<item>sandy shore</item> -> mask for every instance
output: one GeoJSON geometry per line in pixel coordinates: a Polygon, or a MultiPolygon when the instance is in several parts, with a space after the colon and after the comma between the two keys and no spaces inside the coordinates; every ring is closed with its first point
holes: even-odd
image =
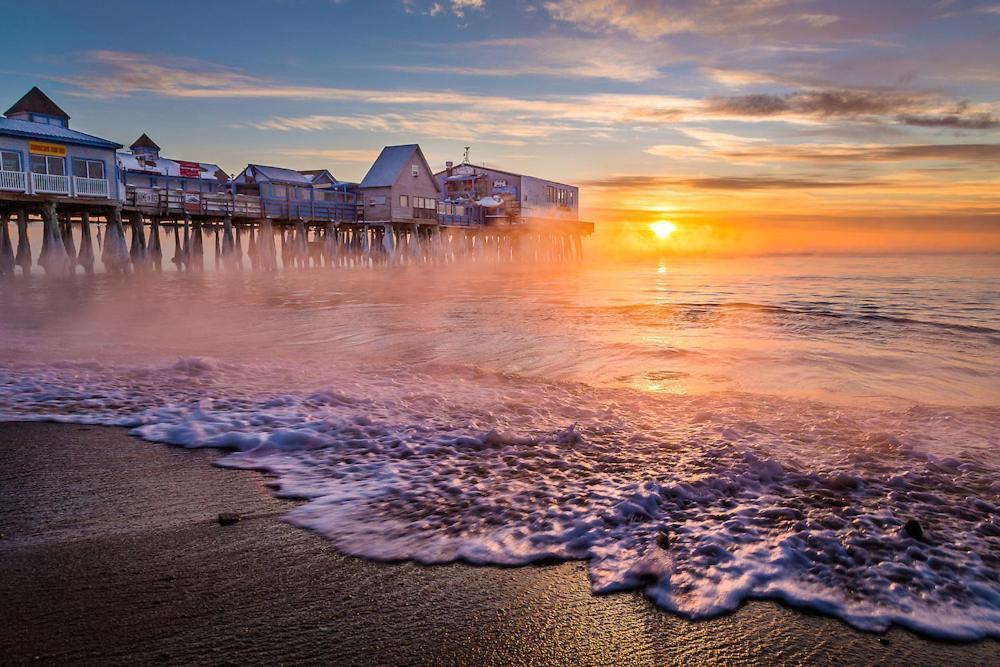
{"type": "Polygon", "coordinates": [[[592,597],[583,564],[574,563],[507,569],[456,565],[434,567],[375,563],[338,555],[323,539],[280,521],[290,503],[273,499],[261,474],[212,467],[217,452],[184,450],[141,442],[120,429],[50,424],[0,424],[0,663],[53,662],[99,664],[175,663],[328,664],[817,664],[996,664],[1000,641],[957,644],[930,641],[896,628],[883,637],[855,632],[838,621],[759,601],[723,618],[693,623],[660,611],[637,593],[592,597]],[[240,511],[246,518],[235,526],[221,527],[215,522],[218,512],[240,511]]]}

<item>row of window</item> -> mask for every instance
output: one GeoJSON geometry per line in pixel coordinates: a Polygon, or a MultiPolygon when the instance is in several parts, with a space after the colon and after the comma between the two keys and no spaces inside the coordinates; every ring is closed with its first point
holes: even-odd
{"type": "MultiPolygon", "coordinates": [[[[30,154],[30,168],[32,173],[44,174],[61,176],[65,176],[65,159],[60,157],[30,154]]],[[[79,158],[72,158],[72,176],[83,178],[102,179],[106,178],[104,161],[79,158]]],[[[14,151],[0,151],[0,170],[7,171],[22,171],[21,154],[14,151]]]]}
{"type": "Polygon", "coordinates": [[[465,206],[461,205],[449,204],[440,203],[437,208],[439,214],[445,215],[460,216],[460,217],[465,215],[465,206]]]}
{"type": "MultiPolygon", "coordinates": [[[[436,208],[436,201],[432,198],[416,197],[412,197],[413,208],[424,209],[428,209],[432,210],[436,208]]],[[[409,208],[411,198],[407,195],[399,195],[399,204],[401,208],[409,208]]]]}
{"type": "Polygon", "coordinates": [[[320,201],[339,201],[344,200],[346,196],[344,192],[321,189],[315,189],[307,187],[292,187],[281,185],[271,184],[271,198],[292,199],[307,201],[313,200],[320,201]],[[311,192],[316,194],[311,196],[311,192]]]}
{"type": "Polygon", "coordinates": [[[551,186],[546,186],[546,201],[549,203],[554,203],[560,206],[567,207],[572,207],[574,202],[574,194],[573,190],[551,186]]]}

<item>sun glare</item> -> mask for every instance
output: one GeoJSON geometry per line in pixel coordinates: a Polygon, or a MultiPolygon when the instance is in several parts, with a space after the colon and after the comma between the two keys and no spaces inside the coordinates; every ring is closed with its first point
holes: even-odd
{"type": "Polygon", "coordinates": [[[658,221],[650,224],[649,227],[654,234],[659,239],[666,239],[672,235],[676,231],[677,227],[674,223],[667,221],[658,221]]]}

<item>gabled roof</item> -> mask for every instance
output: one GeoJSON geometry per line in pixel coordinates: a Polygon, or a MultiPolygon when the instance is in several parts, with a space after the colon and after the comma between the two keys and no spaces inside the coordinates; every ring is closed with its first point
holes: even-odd
{"type": "Polygon", "coordinates": [[[314,183],[315,183],[325,177],[331,184],[337,182],[337,180],[329,170],[325,169],[317,169],[313,170],[299,170],[300,173],[306,176],[314,183]]]}
{"type": "Polygon", "coordinates": [[[280,183],[296,185],[311,185],[312,182],[310,178],[299,172],[291,169],[261,165],[253,164],[249,164],[247,169],[252,171],[255,181],[259,182],[263,181],[265,182],[280,183]]]}
{"type": "Polygon", "coordinates": [[[30,89],[24,96],[4,113],[8,116],[19,113],[35,113],[47,115],[69,120],[70,116],[57,105],[43,92],[36,86],[30,89]]]}
{"type": "Polygon", "coordinates": [[[144,148],[158,151],[162,149],[144,132],[130,147],[131,149],[144,148]]]}
{"type": "Polygon", "coordinates": [[[0,134],[72,144],[102,148],[115,149],[122,148],[121,144],[59,126],[16,119],[0,118],[0,134]]]}
{"type": "Polygon", "coordinates": [[[439,190],[437,182],[433,179],[432,172],[418,144],[408,144],[410,145],[388,146],[384,147],[380,154],[360,184],[360,188],[381,187],[391,187],[396,181],[403,170],[407,168],[416,153],[435,186],[439,190]]]}

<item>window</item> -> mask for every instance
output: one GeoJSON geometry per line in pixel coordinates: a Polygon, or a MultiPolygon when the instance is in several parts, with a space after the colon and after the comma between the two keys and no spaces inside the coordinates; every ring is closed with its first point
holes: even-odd
{"type": "Polygon", "coordinates": [[[271,184],[271,196],[275,198],[287,198],[287,188],[282,185],[277,185],[271,184]]]}
{"type": "Polygon", "coordinates": [[[465,215],[465,207],[461,205],[459,205],[455,207],[455,215],[460,217],[465,215]]]}
{"type": "Polygon", "coordinates": [[[556,188],[552,186],[546,186],[546,201],[553,204],[556,200],[556,188]]]}
{"type": "Polygon", "coordinates": [[[386,197],[384,196],[376,196],[373,198],[374,204],[379,205],[385,205],[386,203],[386,197]]]}
{"type": "Polygon", "coordinates": [[[400,195],[399,199],[399,203],[400,207],[405,208],[409,207],[409,199],[407,195],[400,195]]]}
{"type": "Polygon", "coordinates": [[[411,172],[413,177],[418,177],[419,175],[419,166],[416,164],[412,164],[411,167],[411,172]]]}
{"type": "Polygon", "coordinates": [[[296,188],[298,198],[302,200],[311,200],[311,188],[296,188]]]}
{"type": "Polygon", "coordinates": [[[73,158],[73,175],[80,178],[105,179],[104,165],[103,161],[73,158]]]}
{"type": "Polygon", "coordinates": [[[31,169],[32,173],[55,175],[61,176],[65,175],[65,167],[63,159],[58,157],[41,155],[31,155],[31,169]]]}
{"type": "Polygon", "coordinates": [[[5,171],[21,171],[21,158],[20,153],[11,151],[0,151],[0,170],[5,171]]]}

